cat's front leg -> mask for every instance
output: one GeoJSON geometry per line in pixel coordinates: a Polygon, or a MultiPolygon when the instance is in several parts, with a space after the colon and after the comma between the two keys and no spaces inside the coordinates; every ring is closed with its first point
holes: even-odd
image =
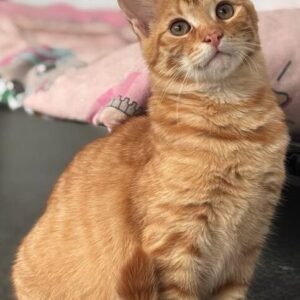
{"type": "Polygon", "coordinates": [[[157,232],[153,232],[146,237],[145,250],[153,260],[155,264],[156,273],[159,283],[158,289],[159,293],[159,299],[164,300],[183,300],[199,300],[205,299],[200,294],[200,281],[201,276],[200,271],[200,266],[203,259],[197,246],[192,245],[191,241],[186,233],[174,231],[157,232]]]}
{"type": "Polygon", "coordinates": [[[209,300],[245,300],[246,298],[247,293],[248,289],[248,286],[238,283],[231,283],[233,284],[229,284],[222,287],[215,296],[214,296],[209,300]]]}
{"type": "Polygon", "coordinates": [[[215,293],[210,300],[243,300],[247,299],[248,292],[253,276],[256,264],[262,248],[262,244],[258,242],[258,244],[250,246],[238,258],[234,263],[235,264],[234,271],[233,275],[228,278],[226,283],[219,288],[215,293]]]}

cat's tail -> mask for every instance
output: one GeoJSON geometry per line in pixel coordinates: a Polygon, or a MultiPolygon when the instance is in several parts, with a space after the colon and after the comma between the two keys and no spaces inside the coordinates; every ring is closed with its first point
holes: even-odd
{"type": "Polygon", "coordinates": [[[143,250],[139,248],[134,253],[132,257],[125,265],[122,270],[120,279],[118,283],[118,294],[122,300],[159,300],[158,291],[158,278],[155,270],[155,266],[152,260],[143,250]]]}

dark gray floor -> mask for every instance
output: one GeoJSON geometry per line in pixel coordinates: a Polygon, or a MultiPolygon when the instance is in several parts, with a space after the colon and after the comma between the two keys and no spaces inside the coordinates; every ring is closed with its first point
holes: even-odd
{"type": "MultiPolygon", "coordinates": [[[[47,121],[34,117],[28,116],[21,112],[12,113],[0,109],[0,300],[13,299],[10,292],[9,281],[9,276],[11,264],[16,247],[24,235],[30,228],[44,208],[45,202],[53,184],[58,176],[75,153],[88,142],[104,134],[103,130],[84,125],[55,121],[47,121]]],[[[300,226],[299,222],[300,210],[300,190],[289,188],[285,194],[286,199],[278,213],[277,221],[257,273],[250,295],[250,300],[300,300],[300,226]]]]}

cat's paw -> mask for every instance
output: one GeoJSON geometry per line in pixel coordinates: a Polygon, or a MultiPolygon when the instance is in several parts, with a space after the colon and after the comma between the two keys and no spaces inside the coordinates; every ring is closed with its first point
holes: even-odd
{"type": "Polygon", "coordinates": [[[130,117],[121,111],[113,107],[105,107],[102,112],[97,116],[96,121],[97,124],[102,124],[107,127],[108,131],[111,132],[117,127],[126,121],[126,120],[130,117]]]}
{"type": "Polygon", "coordinates": [[[247,288],[243,286],[239,285],[231,285],[223,288],[216,294],[210,299],[213,300],[246,300],[247,298],[246,296],[247,292],[247,288]]]}

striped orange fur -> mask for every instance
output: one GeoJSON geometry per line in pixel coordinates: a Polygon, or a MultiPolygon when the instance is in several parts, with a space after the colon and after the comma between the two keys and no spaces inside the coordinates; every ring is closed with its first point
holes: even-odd
{"type": "Polygon", "coordinates": [[[19,248],[13,270],[13,281],[18,300],[124,299],[157,300],[177,299],[224,300],[245,299],[257,261],[279,200],[285,177],[284,161],[289,138],[283,113],[277,105],[266,74],[257,31],[257,17],[253,6],[249,0],[174,0],[170,1],[148,0],[119,0],[141,42],[142,49],[150,70],[152,89],[148,116],[133,118],[106,138],[93,142],[80,152],[62,175],[54,189],[44,213],[19,248]],[[213,47],[213,43],[219,47],[217,52],[213,47]]]}

